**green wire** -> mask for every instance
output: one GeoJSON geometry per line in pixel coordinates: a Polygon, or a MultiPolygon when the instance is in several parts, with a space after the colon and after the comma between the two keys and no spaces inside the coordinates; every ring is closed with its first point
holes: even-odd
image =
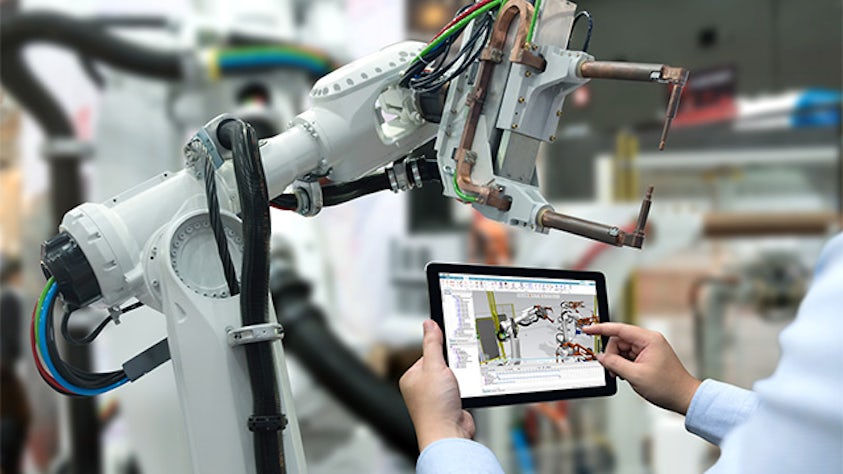
{"type": "Polygon", "coordinates": [[[467,23],[484,14],[492,9],[500,6],[503,0],[495,0],[482,7],[454,25],[437,37],[422,50],[413,60],[411,64],[416,62],[433,50],[452,35],[456,32],[464,28],[467,23]]]}
{"type": "Polygon", "coordinates": [[[40,333],[38,330],[40,320],[40,316],[43,302],[50,288],[55,281],[53,277],[50,277],[41,293],[36,306],[35,321],[35,330],[36,348],[40,348],[40,333]]]}
{"type": "Polygon", "coordinates": [[[473,196],[467,194],[462,191],[458,184],[457,178],[457,174],[454,172],[453,179],[453,183],[455,191],[457,195],[461,200],[473,203],[477,202],[477,198],[473,196]]]}
{"type": "Polygon", "coordinates": [[[541,4],[541,0],[535,0],[534,11],[530,25],[526,41],[528,44],[532,43],[535,28],[539,14],[541,4]]]}

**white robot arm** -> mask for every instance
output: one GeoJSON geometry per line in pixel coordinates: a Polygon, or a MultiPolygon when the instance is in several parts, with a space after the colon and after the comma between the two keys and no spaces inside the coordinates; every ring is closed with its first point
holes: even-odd
{"type": "MultiPolygon", "coordinates": [[[[267,196],[276,198],[292,185],[298,211],[313,216],[322,206],[321,178],[346,184],[406,156],[423,144],[436,137],[436,166],[447,195],[469,203],[489,218],[543,232],[555,228],[619,246],[642,247],[650,194],[643,203],[636,231],[626,234],[621,229],[555,213],[538,190],[535,163],[539,143],[553,141],[565,96],[592,78],[613,78],[675,83],[668,110],[665,134],[688,72],[660,65],[607,63],[567,47],[575,6],[563,0],[547,0],[539,13],[525,0],[482,0],[464,11],[498,15],[486,17],[486,36],[476,49],[478,61],[465,59],[450,77],[447,98],[430,109],[435,93],[416,86],[408,71],[420,72],[433,45],[411,42],[398,43],[337,70],[318,81],[310,93],[312,108],[293,119],[287,131],[259,143],[267,196]]],[[[132,297],[165,314],[168,322],[168,343],[190,440],[194,472],[256,472],[256,455],[250,444],[250,431],[283,430],[283,448],[290,470],[304,471],[304,459],[286,378],[280,326],[276,323],[246,324],[238,318],[240,299],[215,256],[227,249],[230,268],[239,268],[244,253],[243,210],[232,162],[232,145],[220,132],[233,118],[221,115],[207,124],[185,147],[186,168],[176,173],[164,173],[103,203],[86,203],[65,214],[59,234],[44,245],[43,264],[68,306],[82,307],[97,303],[113,309],[132,297]],[[279,423],[276,412],[252,424],[251,394],[242,346],[254,343],[270,345],[287,424],[279,423]],[[218,212],[208,212],[211,195],[219,202],[218,212]]],[[[394,191],[422,184],[418,166],[395,166],[386,174],[394,191]]],[[[524,317],[538,319],[534,311],[524,317]]]]}

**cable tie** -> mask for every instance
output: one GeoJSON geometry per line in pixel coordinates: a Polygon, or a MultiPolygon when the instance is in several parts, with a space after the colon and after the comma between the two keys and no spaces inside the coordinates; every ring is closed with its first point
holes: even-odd
{"type": "Polygon", "coordinates": [[[59,160],[67,159],[88,158],[92,156],[94,152],[94,146],[90,142],[71,137],[58,137],[48,139],[42,147],[41,152],[44,158],[52,160],[58,159],[59,160]]]}
{"type": "Polygon", "coordinates": [[[285,415],[281,414],[275,414],[271,415],[253,415],[248,418],[248,427],[251,432],[275,432],[283,430],[287,426],[288,421],[285,415]]]}

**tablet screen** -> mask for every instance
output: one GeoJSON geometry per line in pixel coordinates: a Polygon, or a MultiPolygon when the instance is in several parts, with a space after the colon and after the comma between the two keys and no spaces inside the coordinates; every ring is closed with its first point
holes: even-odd
{"type": "Polygon", "coordinates": [[[439,272],[438,276],[446,356],[450,367],[458,379],[462,398],[606,387],[607,375],[595,356],[602,349],[603,339],[582,333],[582,327],[601,321],[600,308],[605,305],[598,304],[598,285],[595,279],[535,277],[449,272],[439,272]]]}

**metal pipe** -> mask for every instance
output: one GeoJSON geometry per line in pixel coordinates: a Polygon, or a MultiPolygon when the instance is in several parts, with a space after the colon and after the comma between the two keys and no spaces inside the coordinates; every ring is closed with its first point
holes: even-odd
{"type": "Polygon", "coordinates": [[[624,245],[626,235],[619,227],[602,224],[555,212],[549,209],[540,213],[538,220],[542,226],[552,228],[588,238],[619,247],[624,245]]]}
{"type": "Polygon", "coordinates": [[[647,82],[660,80],[661,72],[664,65],[660,64],[634,63],[614,61],[588,61],[581,64],[580,69],[580,77],[585,78],[614,79],[640,81],[647,82]]]}
{"type": "Polygon", "coordinates": [[[659,143],[659,150],[663,150],[670,127],[678,109],[682,93],[689,76],[689,71],[683,68],[673,67],[661,64],[633,63],[610,61],[588,61],[581,64],[579,68],[579,77],[586,78],[615,79],[648,82],[656,82],[673,84],[668,105],[666,110],[664,123],[659,143]]]}

